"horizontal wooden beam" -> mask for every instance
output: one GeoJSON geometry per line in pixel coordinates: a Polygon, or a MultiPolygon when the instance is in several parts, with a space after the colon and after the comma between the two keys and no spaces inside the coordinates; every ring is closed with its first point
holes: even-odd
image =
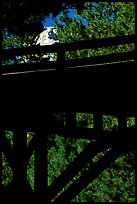
{"type": "Polygon", "coordinates": [[[76,59],[67,60],[60,62],[62,61],[51,61],[43,62],[27,63],[15,64],[9,65],[5,65],[1,67],[2,76],[9,73],[15,74],[19,73],[23,74],[24,72],[28,73],[36,71],[38,72],[45,71],[55,70],[60,70],[70,68],[74,68],[79,67],[84,69],[84,65],[85,67],[93,65],[94,66],[99,66],[110,63],[119,63],[123,61],[127,61],[130,60],[132,64],[135,58],[135,51],[130,51],[132,52],[117,53],[104,55],[93,57],[82,58],[76,59]]]}
{"type": "MultiPolygon", "coordinates": [[[[37,84],[37,89],[46,87],[48,84],[52,86],[53,85],[54,86],[52,83],[56,82],[63,85],[68,87],[69,89],[69,84],[68,84],[70,80],[74,80],[72,82],[73,86],[78,88],[82,87],[86,88],[86,85],[90,85],[91,89],[94,90],[98,87],[105,86],[108,82],[109,84],[107,85],[114,87],[118,87],[118,85],[123,88],[127,88],[128,84],[130,88],[130,85],[134,84],[136,71],[136,65],[134,61],[129,61],[131,62],[123,62],[112,64],[89,64],[85,65],[77,66],[76,65],[72,67],[71,66],[66,67],[66,69],[59,71],[53,68],[47,70],[41,67],[37,67],[38,70],[29,70],[24,72],[20,70],[18,70],[15,68],[13,72],[3,74],[1,78],[2,87],[14,87],[14,85],[19,88],[21,85],[24,87],[33,85],[34,88],[37,84]],[[85,80],[85,84],[81,84],[81,80],[85,80]],[[94,85],[94,88],[91,86],[94,85]],[[78,84],[75,83],[78,82],[78,84]],[[128,83],[131,82],[131,84],[128,83]]],[[[31,65],[28,66],[31,67],[31,65]]]]}
{"type": "Polygon", "coordinates": [[[50,53],[57,52],[61,50],[62,52],[69,51],[75,51],[75,50],[100,48],[103,47],[120,45],[124,44],[135,43],[135,35],[128,35],[124,36],[121,36],[106,38],[89,40],[85,41],[77,41],[69,43],[60,43],[53,45],[37,46],[33,46],[21,48],[6,49],[2,50],[2,58],[9,57],[25,55],[37,54],[44,53],[50,53]]]}
{"type": "Polygon", "coordinates": [[[6,114],[13,115],[17,114],[16,118],[21,117],[26,117],[24,122],[23,118],[22,121],[24,123],[30,123],[29,116],[33,120],[32,124],[38,122],[38,124],[43,126],[44,123],[43,118],[47,111],[75,111],[73,112],[82,111],[108,113],[121,113],[123,112],[128,115],[136,113],[136,100],[137,96],[136,81],[136,69],[135,62],[127,62],[125,63],[119,63],[110,65],[94,66],[81,67],[72,69],[67,69],[63,72],[58,72],[54,70],[47,72],[46,71],[22,74],[12,75],[6,75],[1,77],[1,87],[4,87],[1,91],[1,108],[2,106],[1,118],[3,114],[3,121],[7,121],[11,122],[11,118],[8,118],[6,114]]]}

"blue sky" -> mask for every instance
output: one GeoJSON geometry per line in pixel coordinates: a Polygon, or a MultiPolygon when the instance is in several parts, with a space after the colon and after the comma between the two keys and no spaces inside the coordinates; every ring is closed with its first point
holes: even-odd
{"type": "MultiPolygon", "coordinates": [[[[43,23],[45,27],[52,26],[54,26],[54,19],[52,15],[52,13],[50,13],[49,17],[45,20],[47,21],[43,23]]],[[[66,9],[70,12],[68,13],[70,17],[73,17],[75,12],[74,9],[66,9]]],[[[56,19],[59,19],[60,14],[58,15],[57,15],[56,19]]]]}
{"type": "MultiPolygon", "coordinates": [[[[49,17],[45,20],[47,21],[43,23],[45,27],[52,26],[54,26],[54,19],[52,15],[52,13],[50,13],[49,17]]],[[[73,9],[67,9],[69,12],[69,16],[72,17],[74,16],[75,10],[73,9]]],[[[94,6],[98,6],[96,5],[99,3],[95,2],[93,4],[94,6]]],[[[60,15],[59,14],[56,18],[58,19],[60,15]]],[[[83,22],[84,23],[86,24],[88,22],[84,22],[84,19],[83,22]]]]}
{"type": "Polygon", "coordinates": [[[49,18],[46,19],[46,22],[43,23],[45,27],[54,26],[54,20],[52,16],[52,14],[49,15],[49,18]]]}
{"type": "MultiPolygon", "coordinates": [[[[54,19],[52,15],[52,13],[50,13],[49,17],[45,19],[45,23],[44,21],[43,24],[45,27],[54,26],[54,19]]],[[[74,16],[75,10],[73,9],[67,9],[68,13],[69,16],[73,18],[74,16]]],[[[84,19],[82,19],[83,24],[87,24],[87,21],[84,19]]],[[[57,15],[56,19],[58,20],[60,15],[61,14],[57,15]]],[[[75,18],[78,20],[81,18],[79,17],[75,18]]]]}
{"type": "MultiPolygon", "coordinates": [[[[44,21],[43,24],[45,27],[51,26],[54,26],[54,19],[52,15],[52,13],[50,13],[49,17],[45,19],[45,23],[44,21]]],[[[69,16],[73,18],[74,17],[75,9],[67,9],[68,13],[69,16]]],[[[115,15],[114,11],[111,15],[110,17],[109,15],[109,19],[112,23],[113,19],[113,16],[115,19],[115,15]]],[[[83,24],[87,24],[89,22],[87,20],[83,19],[81,19],[83,23],[83,24]]],[[[95,7],[99,4],[96,2],[93,3],[94,7],[95,7]]],[[[56,19],[58,20],[60,15],[61,14],[57,15],[56,19]]],[[[102,11],[102,17],[105,17],[105,15],[102,11]]],[[[76,20],[79,20],[80,18],[81,17],[77,17],[76,20]]],[[[58,21],[61,25],[62,23],[58,21]]]]}

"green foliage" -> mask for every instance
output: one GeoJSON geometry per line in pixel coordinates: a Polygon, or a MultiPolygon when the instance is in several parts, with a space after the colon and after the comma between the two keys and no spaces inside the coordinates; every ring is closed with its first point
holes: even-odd
{"type": "Polygon", "coordinates": [[[26,0],[22,0],[14,2],[15,1],[10,0],[6,1],[2,0],[1,2],[2,24],[2,29],[3,29],[7,28],[10,32],[14,33],[18,33],[18,35],[22,35],[25,33],[32,34],[36,29],[38,32],[42,32],[40,30],[42,26],[42,21],[45,21],[45,17],[47,17],[52,13],[54,17],[56,16],[63,10],[69,6],[70,7],[75,4],[71,1],[62,1],[50,0],[39,2],[41,1],[35,0],[36,1],[30,0],[31,1],[26,0]]]}
{"type": "MultiPolygon", "coordinates": [[[[2,153],[2,184],[5,186],[7,186],[11,181],[13,177],[13,174],[12,169],[9,164],[3,152],[2,153]]],[[[28,163],[27,168],[27,178],[30,183],[31,186],[33,191],[34,191],[34,156],[35,152],[34,151],[28,163]]],[[[6,130],[5,132],[4,130],[5,135],[7,138],[12,148],[13,148],[13,132],[11,131],[6,130]]],[[[27,140],[27,144],[28,146],[30,142],[34,135],[34,132],[27,132],[27,136],[26,134],[27,140]]]]}
{"type": "Polygon", "coordinates": [[[35,158],[34,160],[35,151],[34,151],[31,157],[27,166],[27,178],[30,184],[33,191],[34,191],[34,166],[35,158]]]}
{"type": "MultiPolygon", "coordinates": [[[[2,176],[3,174],[2,183],[5,187],[6,186],[9,184],[12,179],[13,175],[12,169],[9,164],[3,152],[2,153],[2,176]]],[[[7,138],[11,146],[12,148],[13,146],[13,132],[11,131],[4,131],[5,135],[7,138]]]]}
{"type": "Polygon", "coordinates": [[[13,148],[13,132],[11,131],[6,131],[8,130],[4,131],[6,137],[9,141],[10,144],[13,148]]]}
{"type": "MultiPolygon", "coordinates": [[[[57,20],[55,20],[55,26],[57,29],[56,37],[63,43],[84,40],[89,40],[97,38],[105,38],[119,36],[124,35],[135,34],[135,6],[133,2],[127,2],[129,3],[123,2],[102,2],[102,5],[98,4],[95,6],[93,6],[93,3],[89,3],[85,3],[85,7],[82,11],[81,9],[80,16],[76,9],[75,12],[75,17],[71,18],[68,13],[64,11],[60,17],[60,21],[62,25],[59,24],[57,20]],[[87,20],[87,24],[83,24],[83,19],[87,20]],[[113,12],[113,22],[110,18],[112,15],[112,10],[113,12]],[[104,17],[101,16],[104,15],[104,17]],[[111,5],[111,10],[110,8],[111,5]],[[115,17],[114,15],[115,12],[115,17]]],[[[66,52],[66,59],[70,59],[82,57],[89,57],[107,54],[114,53],[125,52],[130,51],[135,49],[135,44],[129,44],[127,45],[121,45],[102,48],[95,49],[79,50],[71,52],[66,52]]]]}
{"type": "MultiPolygon", "coordinates": [[[[116,161],[111,164],[109,168],[105,170],[91,183],[72,200],[72,202],[91,202],[92,199],[95,202],[135,202],[135,151],[132,151],[120,156],[116,161]]],[[[47,145],[48,151],[48,185],[50,185],[66,168],[79,154],[85,147],[89,142],[92,142],[92,140],[83,139],[67,138],[61,137],[57,135],[48,135],[48,141],[47,145]]],[[[5,186],[12,180],[13,174],[12,170],[3,153],[2,157],[2,161],[3,185],[5,186]]],[[[94,115],[90,114],[82,113],[77,113],[77,122],[78,126],[82,125],[83,128],[93,128],[89,125],[93,124],[94,115]]],[[[27,167],[27,177],[30,184],[34,192],[34,158],[35,152],[33,152],[27,167]]],[[[105,121],[104,129],[111,130],[117,126],[117,119],[112,116],[103,116],[103,120],[105,121]]],[[[72,180],[60,193],[62,193],[66,189],[86,171],[87,171],[90,165],[87,164],[72,180]]],[[[13,144],[13,131],[5,131],[6,136],[10,143],[12,147],[13,144]]],[[[99,153],[94,157],[92,161],[97,162],[109,149],[99,153]]],[[[135,124],[135,118],[127,118],[127,127],[135,124]]],[[[27,145],[29,143],[35,134],[31,132],[27,132],[27,145]]],[[[62,116],[66,116],[63,112],[62,116]]]]}
{"type": "Polygon", "coordinates": [[[80,127],[93,128],[94,121],[93,118],[93,114],[81,113],[76,113],[77,126],[80,127]]]}
{"type": "MultiPolygon", "coordinates": [[[[129,202],[131,199],[134,203],[135,201],[135,163],[134,165],[135,158],[135,154],[134,152],[130,152],[125,155],[123,155],[114,162],[109,169],[107,169],[100,174],[98,178],[97,178],[84,189],[80,194],[76,196],[77,197],[71,201],[73,202],[89,202],[92,200],[95,202],[129,202]],[[128,161],[126,161],[127,159],[128,157],[128,161]]],[[[60,175],[63,169],[61,167],[58,163],[60,160],[63,161],[64,171],[66,166],[71,161],[65,157],[64,150],[64,146],[62,154],[60,154],[60,150],[56,151],[54,147],[52,147],[49,152],[48,163],[48,182],[49,186],[50,184],[54,179],[60,175]],[[57,156],[55,158],[55,161],[53,158],[53,154],[57,156]],[[53,153],[52,155],[51,153],[52,151],[53,153]],[[57,157],[61,156],[61,158],[57,157]]],[[[61,193],[70,185],[77,179],[78,179],[82,172],[78,175],[63,189],[61,193]]],[[[73,160],[76,156],[72,150],[70,153],[71,160],[73,160]]],[[[101,153],[95,158],[101,157],[105,153],[101,153]]],[[[77,142],[76,145],[77,147],[77,142]]]]}
{"type": "MultiPolygon", "coordinates": [[[[77,20],[77,17],[80,17],[79,12],[75,11],[75,18],[70,18],[67,12],[63,12],[60,18],[62,25],[61,25],[56,21],[55,25],[58,31],[56,36],[62,43],[75,41],[92,39],[96,38],[100,38],[113,37],[123,35],[135,34],[135,7],[134,3],[130,2],[102,2],[103,8],[102,12],[106,13],[105,14],[105,18],[101,18],[100,8],[99,3],[94,9],[94,15],[91,11],[92,6],[90,5],[93,3],[85,3],[85,10],[80,10],[80,16],[89,21],[87,25],[83,25],[82,19],[77,20]],[[113,20],[113,24],[109,19],[110,13],[110,9],[109,5],[111,5],[117,16],[113,20]]],[[[92,199],[95,202],[135,202],[135,152],[130,152],[120,157],[112,164],[110,168],[104,171],[75,198],[72,202],[91,202],[92,199]]],[[[127,45],[112,46],[107,48],[91,49],[83,50],[74,52],[66,52],[66,59],[70,59],[82,57],[87,57],[115,53],[131,51],[135,49],[135,44],[125,44],[127,45]]],[[[67,138],[62,141],[63,151],[64,156],[64,147],[67,153],[64,159],[65,163],[70,163],[69,158],[71,157],[72,161],[83,149],[86,142],[91,142],[88,140],[79,140],[67,138]]],[[[93,127],[93,116],[83,113],[77,113],[77,126],[82,127],[93,127]]],[[[118,127],[118,119],[113,116],[108,116],[104,115],[103,118],[103,129],[106,130],[111,130],[118,127]]],[[[106,152],[102,152],[94,157],[93,162],[97,162],[106,152]]],[[[135,122],[133,118],[127,121],[127,126],[133,125],[135,122]]],[[[52,168],[52,174],[49,171],[49,175],[57,175],[52,168]]],[[[51,155],[51,153],[53,146],[49,151],[51,155]]],[[[50,165],[50,157],[48,157],[49,161],[49,167],[50,165]]],[[[78,175],[74,178],[77,179],[78,175]]],[[[56,151],[56,155],[59,153],[56,151]]]]}
{"type": "MultiPolygon", "coordinates": [[[[6,32],[5,34],[3,31],[2,42],[2,48],[5,49],[17,48],[26,47],[32,45],[34,42],[34,38],[40,33],[36,32],[35,32],[30,36],[27,34],[26,33],[23,37],[17,36],[19,35],[12,34],[12,35],[6,32]]],[[[23,56],[24,55],[17,57],[8,57],[3,59],[2,61],[2,65],[8,65],[13,64],[26,63],[38,62],[46,60],[46,57],[44,60],[43,55],[43,53],[39,54],[35,54],[23,56]]]]}
{"type": "MultiPolygon", "coordinates": [[[[132,151],[120,156],[116,161],[111,164],[109,168],[105,170],[91,183],[82,191],[70,202],[91,202],[91,200],[95,202],[131,202],[129,201],[135,202],[135,151],[132,151]]],[[[66,166],[70,164],[78,155],[84,148],[87,143],[92,142],[91,140],[70,138],[63,138],[57,135],[54,137],[52,136],[53,142],[53,146],[48,149],[48,185],[53,182],[54,179],[60,175],[63,170],[65,170],[66,166]],[[62,155],[61,153],[62,150],[62,155]]],[[[104,125],[104,129],[111,130],[117,127],[118,123],[117,118],[113,116],[108,116],[104,115],[103,117],[104,125]]],[[[93,122],[93,115],[84,113],[77,113],[77,121],[79,125],[82,124],[84,128],[87,127],[88,122],[92,124],[93,122]],[[83,124],[82,121],[82,116],[83,118],[83,124]]],[[[62,193],[76,180],[86,171],[87,171],[89,167],[87,164],[83,170],[82,168],[81,172],[73,178],[71,182],[66,185],[58,195],[62,193]]],[[[97,162],[109,149],[99,153],[93,158],[93,162],[97,162]]],[[[130,118],[130,126],[134,124],[134,118],[130,118]]],[[[129,118],[127,118],[127,123],[129,120],[129,118]]],[[[49,135],[49,141],[51,138],[49,135]]]]}
{"type": "Polygon", "coordinates": [[[111,130],[115,128],[117,128],[118,124],[118,118],[114,117],[115,116],[104,115],[103,118],[103,129],[106,130],[111,130]]]}
{"type": "Polygon", "coordinates": [[[135,201],[135,152],[131,152],[119,157],[112,165],[111,163],[111,167],[102,172],[95,180],[91,183],[74,199],[73,198],[73,202],[89,202],[92,200],[95,202],[131,202],[128,200],[132,200],[134,203],[135,201]],[[126,158],[129,158],[130,162],[130,164],[127,169],[127,163],[124,162],[126,158]]]}
{"type": "MultiPolygon", "coordinates": [[[[118,36],[123,35],[135,34],[135,6],[133,2],[102,2],[102,5],[91,6],[93,2],[89,2],[84,4],[85,9],[76,10],[75,18],[71,19],[65,10],[60,17],[60,21],[66,26],[61,25],[55,20],[55,26],[57,29],[57,37],[62,43],[75,41],[118,36]],[[110,4],[117,15],[114,17],[113,22],[109,20],[110,13],[110,4]],[[89,21],[86,25],[82,23],[82,18],[89,21]],[[105,12],[105,17],[101,19],[101,13],[105,12]],[[102,12],[100,12],[100,8],[102,8],[102,12]]],[[[104,171],[78,195],[76,197],[72,202],[91,202],[92,199],[95,202],[135,202],[135,152],[133,151],[119,157],[109,168],[104,171]]],[[[48,136],[47,150],[48,148],[48,186],[52,183],[80,153],[88,143],[93,141],[88,139],[64,138],[54,134],[48,136]]],[[[119,52],[127,52],[135,49],[135,44],[126,44],[128,45],[112,46],[107,48],[91,49],[73,52],[66,52],[66,59],[78,58],[81,57],[87,57],[112,53],[119,52]]],[[[5,48],[7,47],[22,46],[23,41],[27,44],[31,43],[34,36],[31,39],[29,35],[27,35],[23,38],[18,38],[17,36],[7,35],[3,32],[3,38],[2,47],[5,48]]],[[[76,113],[77,127],[88,128],[93,128],[94,122],[93,114],[80,113],[76,113]]],[[[3,153],[2,157],[3,177],[3,184],[6,186],[12,178],[12,171],[3,153]]],[[[103,118],[103,130],[111,130],[118,127],[118,121],[116,117],[104,115],[103,118]]],[[[27,167],[28,179],[34,191],[34,153],[33,153],[27,167]]],[[[11,146],[13,145],[12,137],[13,133],[5,130],[6,135],[10,142],[11,146]]],[[[108,150],[100,153],[93,158],[93,162],[97,162],[108,150]]],[[[127,118],[127,126],[135,125],[135,118],[127,118]]],[[[87,165],[79,174],[74,177],[72,182],[77,179],[83,172],[87,171],[88,167],[87,165]]],[[[27,139],[28,144],[31,140],[33,134],[29,133],[30,136],[27,139]]],[[[16,59],[13,60],[16,64],[16,59]]],[[[9,61],[5,62],[9,64],[9,61]]],[[[66,189],[62,189],[63,192],[66,189]]],[[[66,188],[70,185],[69,183],[66,188]]],[[[63,112],[62,116],[64,116],[63,112]]]]}
{"type": "Polygon", "coordinates": [[[10,167],[8,162],[3,152],[2,154],[2,176],[3,174],[2,183],[5,187],[6,186],[11,182],[13,175],[13,173],[11,167],[10,167]]]}
{"type": "Polygon", "coordinates": [[[129,126],[135,125],[135,118],[133,117],[128,117],[127,120],[127,127],[131,127],[129,126]]]}

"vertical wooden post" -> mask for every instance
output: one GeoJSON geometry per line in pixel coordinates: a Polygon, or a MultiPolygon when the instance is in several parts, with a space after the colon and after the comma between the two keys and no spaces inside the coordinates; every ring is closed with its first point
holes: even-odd
{"type": "Polygon", "coordinates": [[[63,48],[62,50],[58,50],[57,55],[57,61],[61,62],[65,61],[65,50],[63,48]]]}
{"type": "Polygon", "coordinates": [[[118,126],[119,130],[122,130],[126,128],[127,127],[127,123],[126,116],[125,114],[120,114],[118,117],[118,126]]]}
{"type": "Polygon", "coordinates": [[[76,112],[66,112],[66,127],[71,129],[76,127],[76,112]]]}
{"type": "Polygon", "coordinates": [[[22,193],[27,191],[26,185],[27,181],[27,168],[26,157],[27,143],[26,139],[27,133],[24,128],[16,128],[13,135],[13,145],[14,159],[13,172],[13,176],[14,188],[16,189],[12,189],[16,192],[18,192],[22,193]]]}
{"type": "Polygon", "coordinates": [[[137,115],[135,115],[135,125],[137,128],[137,115]]]}
{"type": "Polygon", "coordinates": [[[37,131],[35,135],[36,139],[35,137],[36,144],[35,142],[35,177],[34,181],[35,191],[37,193],[46,193],[47,191],[47,148],[46,144],[47,140],[47,137],[46,137],[48,133],[47,133],[45,129],[45,131],[41,129],[37,131]]]}
{"type": "Polygon", "coordinates": [[[59,72],[63,70],[64,70],[65,54],[65,50],[63,49],[59,50],[58,49],[57,56],[57,61],[60,63],[58,67],[57,68],[58,73],[59,72]]]}
{"type": "Polygon", "coordinates": [[[102,130],[103,128],[103,121],[102,114],[99,113],[95,113],[94,116],[94,128],[98,131],[102,130]]]}
{"type": "Polygon", "coordinates": [[[1,139],[1,129],[0,131],[0,192],[2,192],[2,152],[1,139]]]}

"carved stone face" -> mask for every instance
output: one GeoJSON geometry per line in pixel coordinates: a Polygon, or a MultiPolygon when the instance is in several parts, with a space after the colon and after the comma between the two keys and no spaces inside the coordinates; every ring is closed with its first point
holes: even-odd
{"type": "Polygon", "coordinates": [[[48,28],[46,29],[42,32],[41,32],[36,41],[36,46],[38,44],[42,46],[43,45],[50,45],[55,43],[58,42],[54,40],[54,33],[56,33],[56,29],[55,31],[54,27],[49,28],[51,27],[48,28]]]}
{"type": "Polygon", "coordinates": [[[48,38],[50,39],[54,39],[54,32],[51,28],[48,32],[48,38]]]}
{"type": "MultiPolygon", "coordinates": [[[[44,46],[45,45],[51,45],[55,44],[59,42],[58,40],[54,40],[54,33],[58,32],[57,31],[54,27],[48,27],[35,38],[34,43],[36,45],[44,46]]],[[[49,53],[47,53],[41,58],[45,59],[49,59],[47,60],[51,61],[55,60],[56,56],[55,58],[55,54],[49,53]]]]}

